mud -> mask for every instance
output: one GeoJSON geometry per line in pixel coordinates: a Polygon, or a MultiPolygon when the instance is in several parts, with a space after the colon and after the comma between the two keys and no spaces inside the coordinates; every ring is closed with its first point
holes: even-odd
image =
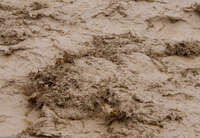
{"type": "Polygon", "coordinates": [[[0,112],[0,137],[17,136],[21,138],[37,138],[41,137],[58,138],[166,138],[200,138],[200,112],[199,108],[200,98],[200,41],[199,37],[200,33],[200,8],[198,0],[147,0],[84,0],[80,1],[74,0],[14,0],[0,0],[0,7],[0,112]]]}

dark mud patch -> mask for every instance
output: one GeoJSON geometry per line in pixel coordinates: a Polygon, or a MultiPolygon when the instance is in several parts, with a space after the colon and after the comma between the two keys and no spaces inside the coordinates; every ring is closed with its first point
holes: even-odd
{"type": "Polygon", "coordinates": [[[140,43],[144,40],[142,39],[136,35],[135,35],[130,32],[126,33],[117,35],[115,34],[111,35],[95,36],[94,36],[92,41],[91,44],[91,49],[88,53],[88,56],[91,56],[99,58],[103,58],[112,62],[118,65],[122,64],[122,60],[121,57],[125,54],[130,54],[134,51],[133,49],[131,50],[126,47],[126,45],[134,43],[140,43]]]}
{"type": "Polygon", "coordinates": [[[34,1],[36,2],[31,3],[31,5],[29,6],[31,10],[40,10],[46,8],[48,8],[48,5],[45,3],[38,2],[34,1]]]}
{"type": "Polygon", "coordinates": [[[167,47],[166,46],[166,51],[165,51],[167,55],[172,56],[177,56],[192,57],[199,56],[200,54],[200,42],[198,41],[178,41],[176,42],[177,41],[173,42],[166,43],[167,47]]]}

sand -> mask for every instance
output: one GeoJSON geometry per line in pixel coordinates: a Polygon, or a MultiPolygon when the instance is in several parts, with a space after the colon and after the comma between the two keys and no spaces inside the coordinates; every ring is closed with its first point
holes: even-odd
{"type": "Polygon", "coordinates": [[[20,138],[136,138],[200,138],[200,133],[200,60],[200,3],[196,0],[80,0],[0,0],[0,137],[7,137],[16,136],[20,138]]]}

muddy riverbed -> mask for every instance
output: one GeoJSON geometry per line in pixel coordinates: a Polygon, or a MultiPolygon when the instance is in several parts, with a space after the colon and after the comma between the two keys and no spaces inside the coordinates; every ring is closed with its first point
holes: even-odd
{"type": "Polygon", "coordinates": [[[200,35],[200,3],[196,0],[80,0],[0,0],[0,137],[15,136],[22,138],[138,138],[200,138],[200,133],[200,35]]]}

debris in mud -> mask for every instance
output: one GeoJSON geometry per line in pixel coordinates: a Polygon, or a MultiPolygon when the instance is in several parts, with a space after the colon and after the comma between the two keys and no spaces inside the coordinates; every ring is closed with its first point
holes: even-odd
{"type": "Polygon", "coordinates": [[[8,28],[10,29],[6,28],[3,28],[0,32],[0,45],[14,45],[19,43],[23,41],[29,37],[30,37],[30,32],[27,30],[23,28],[18,28],[14,29],[8,28]]]}
{"type": "Polygon", "coordinates": [[[195,13],[200,14],[200,3],[193,3],[191,6],[183,8],[184,11],[187,12],[197,12],[195,13]]]}
{"type": "Polygon", "coordinates": [[[189,78],[195,77],[199,77],[200,73],[200,68],[188,68],[182,71],[181,72],[182,77],[186,78],[187,77],[191,77],[189,78]]]}
{"type": "Polygon", "coordinates": [[[92,43],[93,47],[91,51],[89,51],[88,55],[100,58],[104,58],[117,64],[122,64],[122,59],[119,58],[125,53],[126,54],[130,53],[129,54],[132,52],[130,50],[125,48],[126,45],[133,43],[141,43],[143,40],[137,36],[134,36],[130,31],[129,33],[119,34],[121,35],[101,36],[94,36],[93,39],[92,43]]]}
{"type": "Polygon", "coordinates": [[[166,44],[167,48],[166,46],[166,51],[165,51],[167,55],[172,56],[181,56],[190,57],[199,56],[200,54],[200,42],[198,41],[181,41],[179,42],[167,42],[166,44]]]}
{"type": "Polygon", "coordinates": [[[0,55],[3,55],[8,56],[13,54],[18,51],[21,51],[29,49],[30,48],[28,48],[24,46],[13,46],[7,47],[4,46],[0,47],[0,55]]]}
{"type": "Polygon", "coordinates": [[[160,16],[154,16],[149,18],[145,20],[148,24],[148,26],[153,26],[151,27],[155,26],[153,24],[153,22],[165,22],[166,23],[167,22],[172,23],[176,23],[180,21],[184,21],[183,22],[185,21],[182,17],[173,15],[164,15],[160,16]]]}
{"type": "Polygon", "coordinates": [[[176,16],[172,16],[166,15],[168,16],[164,17],[165,18],[171,22],[171,23],[175,23],[181,21],[185,21],[185,20],[181,18],[183,17],[176,16]]]}
{"type": "Polygon", "coordinates": [[[100,12],[92,16],[94,18],[99,17],[97,16],[102,15],[106,17],[112,17],[116,15],[117,14],[121,15],[123,17],[127,17],[128,16],[126,12],[126,9],[122,6],[123,5],[118,2],[116,2],[112,1],[108,6],[109,7],[107,7],[102,11],[104,12],[100,12]]]}
{"type": "Polygon", "coordinates": [[[30,6],[31,10],[39,10],[44,8],[48,8],[48,5],[46,3],[36,2],[37,1],[33,2],[30,6]]]}
{"type": "Polygon", "coordinates": [[[94,46],[94,50],[91,51],[90,54],[91,55],[95,57],[98,57],[105,58],[115,63],[119,63],[120,61],[119,55],[120,51],[120,47],[122,47],[124,43],[124,46],[127,42],[122,42],[114,37],[107,37],[95,36],[93,39],[92,45],[93,44],[94,46]]]}
{"type": "MultiPolygon", "coordinates": [[[[89,81],[85,78],[89,77],[83,75],[87,70],[78,65],[78,61],[83,60],[88,63],[88,67],[92,68],[92,65],[95,64],[95,70],[105,70],[105,67],[102,68],[102,63],[93,63],[95,58],[103,58],[108,61],[111,61],[113,65],[119,66],[120,56],[123,56],[123,49],[126,44],[132,43],[138,40],[129,33],[125,34],[108,36],[95,36],[91,44],[93,49],[83,56],[74,55],[67,52],[64,54],[62,58],[59,58],[54,66],[48,66],[43,70],[29,75],[30,79],[28,84],[24,86],[24,92],[29,98],[30,104],[42,112],[45,112],[44,107],[48,107],[53,113],[54,111],[56,117],[66,121],[79,120],[95,119],[99,119],[103,121],[105,126],[108,127],[115,123],[123,123],[127,121],[133,124],[138,123],[145,126],[149,129],[151,128],[147,126],[154,126],[158,128],[163,128],[166,123],[176,122],[179,123],[183,120],[182,112],[178,113],[162,106],[156,105],[153,101],[147,102],[139,96],[135,97],[132,92],[133,86],[131,85],[133,80],[126,78],[126,75],[117,77],[117,76],[110,77],[109,79],[103,79],[101,75],[93,74],[93,76],[89,81]],[[101,79],[101,81],[97,81],[93,77],[101,79]]],[[[40,134],[36,129],[37,123],[22,133],[22,135],[28,134],[34,136],[49,136],[44,132],[40,134]]],[[[55,126],[51,126],[53,130],[56,130],[55,126]]],[[[45,126],[41,126],[39,130],[40,130],[45,126]]],[[[47,115],[43,116],[50,119],[47,115]]],[[[119,68],[118,71],[124,71],[119,68]]],[[[55,125],[52,121],[49,120],[52,124],[55,125]]],[[[106,134],[109,132],[103,132],[106,134]]],[[[41,123],[45,125],[42,121],[41,123]]]]}
{"type": "Polygon", "coordinates": [[[33,20],[41,19],[43,17],[51,17],[51,15],[53,18],[53,14],[52,16],[51,14],[42,12],[42,9],[48,8],[48,5],[45,3],[34,2],[30,4],[29,7],[21,8],[22,9],[17,9],[12,11],[12,15],[16,17],[14,18],[21,19],[25,19],[30,21],[33,20]]]}
{"type": "Polygon", "coordinates": [[[7,11],[14,10],[16,8],[12,6],[6,4],[0,3],[0,10],[7,11]]]}
{"type": "Polygon", "coordinates": [[[147,30],[149,29],[156,28],[157,25],[156,24],[160,22],[162,25],[163,26],[159,28],[159,32],[165,28],[167,24],[173,24],[181,22],[186,22],[185,18],[184,20],[182,16],[178,15],[172,15],[168,14],[170,15],[155,15],[157,16],[150,17],[146,19],[145,20],[146,24],[147,22],[147,30]]]}
{"type": "Polygon", "coordinates": [[[54,128],[56,126],[50,122],[46,119],[44,118],[42,118],[36,122],[33,126],[28,128],[27,130],[22,132],[22,133],[18,135],[18,137],[23,138],[28,138],[26,137],[32,138],[36,137],[40,137],[44,138],[43,137],[47,138],[46,137],[50,138],[54,137],[52,138],[60,138],[62,136],[60,132],[59,134],[59,131],[53,130],[50,132],[51,131],[47,131],[47,129],[43,128],[43,126],[48,127],[48,129],[54,128]]]}
{"type": "Polygon", "coordinates": [[[55,64],[58,65],[62,65],[64,63],[68,63],[73,64],[75,59],[79,57],[74,54],[70,54],[70,53],[65,51],[62,58],[59,58],[57,59],[55,64]]]}

